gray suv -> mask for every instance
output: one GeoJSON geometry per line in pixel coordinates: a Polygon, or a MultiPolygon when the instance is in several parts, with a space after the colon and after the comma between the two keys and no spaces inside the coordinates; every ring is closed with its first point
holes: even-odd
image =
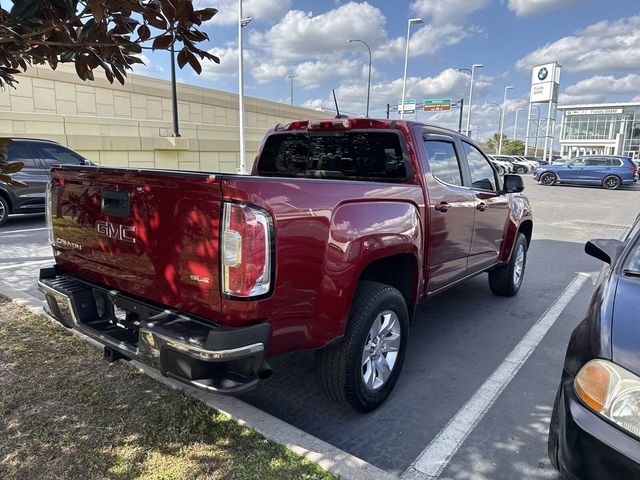
{"type": "Polygon", "coordinates": [[[10,214],[23,213],[39,213],[45,211],[45,191],[49,178],[49,171],[52,166],[63,164],[89,164],[90,162],[77,153],[54,141],[15,138],[8,147],[8,162],[21,162],[25,165],[22,170],[12,175],[14,179],[25,183],[29,186],[25,188],[16,187],[0,183],[0,226],[4,224],[10,214]]]}

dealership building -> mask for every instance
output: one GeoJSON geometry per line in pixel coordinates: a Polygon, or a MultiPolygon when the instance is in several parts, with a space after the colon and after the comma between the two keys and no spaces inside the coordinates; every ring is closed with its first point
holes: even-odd
{"type": "Polygon", "coordinates": [[[562,119],[560,141],[562,156],[571,158],[582,155],[594,154],[599,155],[627,155],[636,159],[640,158],[640,103],[610,103],[605,104],[570,105],[557,107],[563,112],[562,119]]]}

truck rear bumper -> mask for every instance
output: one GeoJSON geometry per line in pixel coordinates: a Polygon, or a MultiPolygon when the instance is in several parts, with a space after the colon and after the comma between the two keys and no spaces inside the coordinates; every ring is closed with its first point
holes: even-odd
{"type": "Polygon", "coordinates": [[[260,378],[269,374],[270,370],[264,359],[272,329],[268,323],[261,323],[247,327],[235,328],[223,327],[180,311],[169,309],[143,301],[135,297],[85,281],[71,275],[59,273],[56,268],[45,268],[40,271],[39,288],[46,297],[49,315],[66,327],[76,330],[105,346],[105,357],[111,360],[120,358],[137,360],[158,370],[164,375],[204,390],[226,394],[240,394],[256,386],[260,378]]]}

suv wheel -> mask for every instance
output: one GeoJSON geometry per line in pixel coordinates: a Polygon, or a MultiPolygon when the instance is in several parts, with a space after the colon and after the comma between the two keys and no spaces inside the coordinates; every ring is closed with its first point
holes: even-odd
{"type": "Polygon", "coordinates": [[[7,201],[1,196],[0,197],[0,226],[2,226],[7,221],[9,214],[9,206],[7,201]]]}
{"type": "Polygon", "coordinates": [[[523,233],[518,233],[516,239],[509,261],[506,265],[495,268],[489,271],[489,283],[491,291],[496,295],[505,296],[513,296],[517,294],[522,284],[526,265],[527,253],[528,246],[526,238],[523,233]]]}
{"type": "Polygon", "coordinates": [[[363,413],[372,411],[381,405],[390,394],[398,378],[403,365],[406,347],[409,322],[408,310],[403,296],[397,289],[381,283],[364,281],[359,283],[351,311],[347,328],[341,344],[320,350],[316,354],[316,363],[318,379],[325,393],[330,399],[363,413]]]}
{"type": "Polygon", "coordinates": [[[605,177],[603,181],[603,186],[608,189],[613,190],[617,189],[620,185],[621,183],[620,178],[614,175],[610,175],[610,176],[605,177]]]}

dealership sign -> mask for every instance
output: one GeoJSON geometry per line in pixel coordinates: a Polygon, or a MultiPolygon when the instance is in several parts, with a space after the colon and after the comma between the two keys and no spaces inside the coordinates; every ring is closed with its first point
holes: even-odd
{"type": "Polygon", "coordinates": [[[557,103],[561,66],[555,62],[537,66],[532,69],[532,76],[530,98],[530,103],[539,103],[552,101],[557,103]]]}
{"type": "Polygon", "coordinates": [[[619,114],[623,113],[623,108],[598,108],[596,109],[581,109],[565,110],[564,114],[568,116],[575,115],[596,115],[615,114],[619,114]]]}

